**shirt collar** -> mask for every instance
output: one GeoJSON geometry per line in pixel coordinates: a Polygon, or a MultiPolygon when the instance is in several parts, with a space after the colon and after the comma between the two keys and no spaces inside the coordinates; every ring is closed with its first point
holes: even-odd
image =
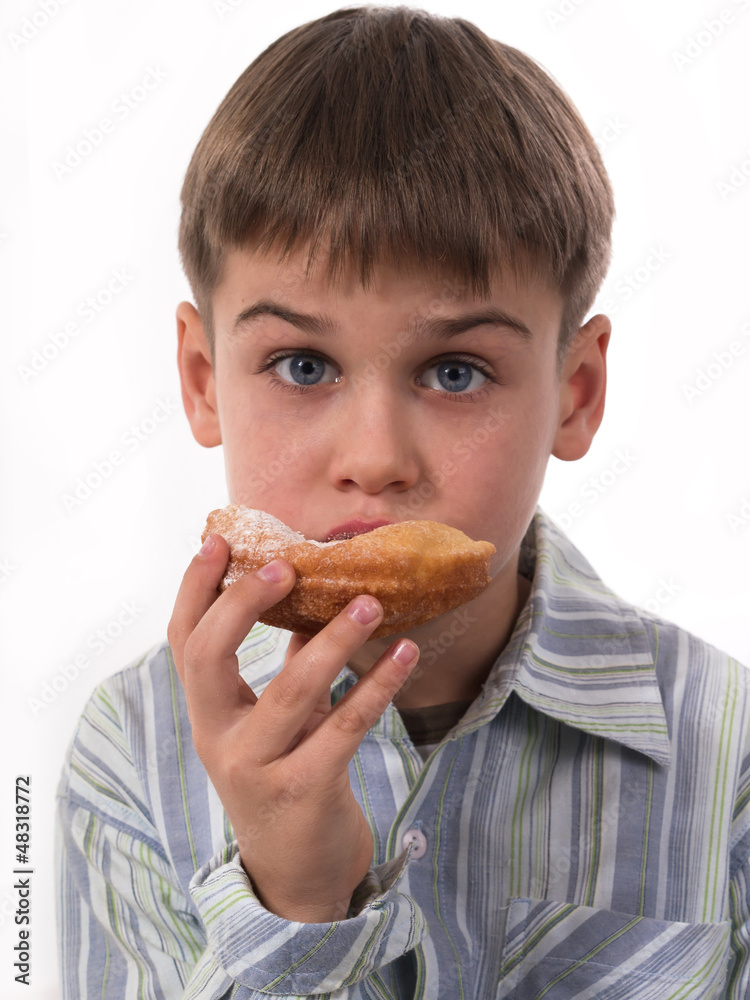
{"type": "Polygon", "coordinates": [[[519,572],[533,579],[532,590],[509,641],[488,676],[482,693],[464,718],[465,722],[483,721],[495,714],[512,690],[528,704],[543,713],[580,730],[610,739],[647,755],[661,765],[670,761],[668,727],[646,626],[635,608],[612,592],[566,535],[538,507],[522,544],[519,572]]]}

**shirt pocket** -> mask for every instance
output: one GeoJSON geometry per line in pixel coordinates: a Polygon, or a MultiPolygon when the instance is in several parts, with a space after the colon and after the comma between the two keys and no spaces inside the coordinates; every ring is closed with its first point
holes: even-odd
{"type": "Polygon", "coordinates": [[[588,1000],[663,1000],[683,998],[706,1000],[720,996],[726,977],[730,943],[730,923],[693,924],[659,920],[579,905],[527,898],[512,898],[507,909],[506,930],[497,1000],[588,1000]]]}

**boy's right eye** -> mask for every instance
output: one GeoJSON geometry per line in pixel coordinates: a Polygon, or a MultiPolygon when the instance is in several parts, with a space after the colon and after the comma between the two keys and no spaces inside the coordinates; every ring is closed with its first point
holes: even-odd
{"type": "Polygon", "coordinates": [[[321,356],[310,354],[299,353],[277,357],[270,362],[267,367],[272,369],[278,377],[291,384],[305,386],[328,382],[338,382],[341,377],[340,372],[329,362],[321,356]]]}

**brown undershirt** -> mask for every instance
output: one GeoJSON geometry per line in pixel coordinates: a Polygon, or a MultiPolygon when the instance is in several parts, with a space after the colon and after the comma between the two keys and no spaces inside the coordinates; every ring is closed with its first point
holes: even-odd
{"type": "Polygon", "coordinates": [[[400,708],[399,713],[412,741],[423,760],[426,760],[435,748],[463,716],[474,699],[468,699],[419,708],[400,708]]]}

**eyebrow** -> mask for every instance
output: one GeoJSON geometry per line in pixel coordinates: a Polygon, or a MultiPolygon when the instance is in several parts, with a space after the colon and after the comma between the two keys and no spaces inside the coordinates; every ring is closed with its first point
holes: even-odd
{"type": "MultiPolygon", "coordinates": [[[[410,322],[410,331],[436,339],[448,339],[480,325],[490,325],[501,328],[527,342],[532,340],[532,333],[522,321],[497,307],[488,307],[455,317],[421,318],[410,322]]],[[[298,312],[271,300],[263,299],[244,309],[236,318],[231,332],[236,335],[249,326],[260,316],[269,315],[276,316],[306,333],[321,337],[338,337],[341,331],[337,323],[330,317],[324,314],[310,314],[298,312]]]]}

